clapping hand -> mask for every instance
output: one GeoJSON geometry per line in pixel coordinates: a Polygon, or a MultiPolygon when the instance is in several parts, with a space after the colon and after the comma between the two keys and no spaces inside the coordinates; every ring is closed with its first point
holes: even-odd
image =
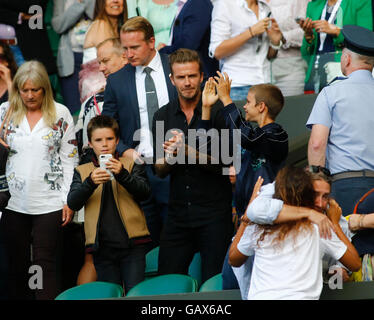
{"type": "Polygon", "coordinates": [[[225,106],[226,106],[232,103],[232,99],[230,97],[230,93],[232,80],[229,78],[226,72],[223,74],[218,71],[217,72],[218,76],[215,76],[217,93],[219,98],[225,106]]]}
{"type": "Polygon", "coordinates": [[[174,130],[170,132],[175,136],[172,137],[168,140],[163,143],[163,147],[166,154],[168,156],[176,155],[177,153],[183,145],[183,132],[179,132],[179,131],[174,130]]]}

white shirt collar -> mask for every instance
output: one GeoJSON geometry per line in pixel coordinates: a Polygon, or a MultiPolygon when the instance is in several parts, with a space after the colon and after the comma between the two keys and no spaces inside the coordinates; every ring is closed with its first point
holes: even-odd
{"type": "Polygon", "coordinates": [[[160,55],[158,51],[156,49],[156,54],[147,66],[136,66],[136,73],[138,74],[142,74],[145,68],[146,67],[150,67],[152,70],[157,72],[161,70],[162,71],[163,71],[162,67],[162,63],[160,55]]]}
{"type": "MultiPolygon", "coordinates": [[[[249,9],[248,4],[246,1],[247,0],[236,0],[239,6],[240,6],[248,10],[252,11],[253,10],[249,9]]],[[[258,0],[258,2],[259,6],[264,5],[270,9],[269,5],[268,4],[265,0],[258,0]]]]}

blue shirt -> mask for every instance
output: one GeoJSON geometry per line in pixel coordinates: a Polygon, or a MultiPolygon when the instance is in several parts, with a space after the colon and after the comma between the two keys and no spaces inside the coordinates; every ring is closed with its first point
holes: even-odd
{"type": "Polygon", "coordinates": [[[326,165],[330,170],[332,174],[347,171],[374,170],[374,141],[373,137],[374,123],[374,79],[370,71],[364,70],[359,70],[350,74],[347,79],[324,88],[318,96],[313,107],[312,111],[306,124],[307,128],[311,129],[314,124],[322,124],[330,129],[326,151],[326,165]]]}

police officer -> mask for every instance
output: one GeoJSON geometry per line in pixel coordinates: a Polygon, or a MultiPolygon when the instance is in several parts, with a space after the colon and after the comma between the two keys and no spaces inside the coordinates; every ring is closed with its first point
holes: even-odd
{"type": "Polygon", "coordinates": [[[365,192],[374,187],[374,141],[373,137],[374,123],[374,80],[372,73],[374,62],[374,32],[359,26],[345,25],[342,31],[345,38],[345,45],[341,58],[341,71],[347,78],[339,82],[335,82],[322,90],[316,100],[306,125],[311,131],[308,147],[308,160],[310,165],[320,166],[328,168],[332,175],[332,190],[331,194],[341,206],[344,217],[352,212],[355,204],[365,192]]]}

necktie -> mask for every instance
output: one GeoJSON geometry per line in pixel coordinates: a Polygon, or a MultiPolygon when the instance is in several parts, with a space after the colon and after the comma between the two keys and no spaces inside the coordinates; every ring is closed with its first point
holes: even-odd
{"type": "Polygon", "coordinates": [[[152,128],[152,122],[154,113],[159,109],[158,100],[155,85],[152,77],[150,74],[152,70],[150,67],[145,67],[144,71],[146,74],[145,79],[145,83],[146,99],[148,115],[149,125],[150,131],[152,128]]]}

